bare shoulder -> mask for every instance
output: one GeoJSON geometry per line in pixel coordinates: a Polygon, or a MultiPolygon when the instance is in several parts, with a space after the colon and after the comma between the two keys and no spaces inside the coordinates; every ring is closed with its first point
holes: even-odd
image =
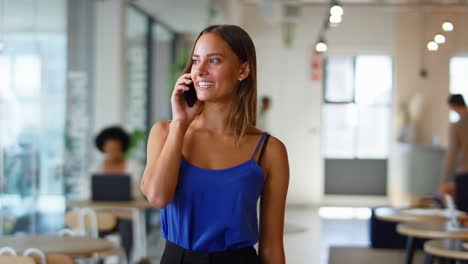
{"type": "Polygon", "coordinates": [[[289,163],[287,150],[285,144],[281,140],[271,135],[266,148],[264,160],[264,164],[262,166],[266,172],[267,178],[278,180],[281,182],[287,181],[289,177],[289,163]]]}
{"type": "Polygon", "coordinates": [[[285,145],[282,141],[275,137],[274,136],[270,136],[269,142],[267,146],[267,151],[270,161],[271,159],[275,160],[279,158],[287,158],[287,150],[285,145]]]}
{"type": "Polygon", "coordinates": [[[163,120],[156,122],[152,127],[150,133],[150,140],[152,137],[156,137],[160,139],[162,138],[166,138],[169,132],[170,120],[163,120]]]}

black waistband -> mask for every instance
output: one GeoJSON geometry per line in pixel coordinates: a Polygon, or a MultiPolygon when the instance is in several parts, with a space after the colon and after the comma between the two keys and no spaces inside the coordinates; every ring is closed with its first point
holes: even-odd
{"type": "Polygon", "coordinates": [[[167,240],[166,241],[166,246],[165,244],[166,250],[168,250],[174,252],[176,252],[181,255],[196,258],[229,258],[235,256],[246,254],[252,254],[252,253],[256,255],[256,251],[254,247],[252,246],[245,247],[237,249],[230,250],[217,252],[213,252],[207,253],[203,252],[193,251],[183,248],[167,240]]]}

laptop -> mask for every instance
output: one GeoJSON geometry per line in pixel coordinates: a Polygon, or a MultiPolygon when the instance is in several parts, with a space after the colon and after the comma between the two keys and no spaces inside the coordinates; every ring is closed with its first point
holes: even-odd
{"type": "Polygon", "coordinates": [[[91,187],[92,201],[128,201],[132,200],[131,189],[131,178],[129,174],[93,174],[92,177],[91,187]]]}

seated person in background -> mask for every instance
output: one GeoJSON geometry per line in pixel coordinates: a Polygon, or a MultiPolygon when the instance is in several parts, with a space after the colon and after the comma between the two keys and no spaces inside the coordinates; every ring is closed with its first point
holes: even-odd
{"type": "MultiPolygon", "coordinates": [[[[130,137],[123,128],[116,126],[104,128],[95,139],[96,147],[105,155],[103,160],[99,160],[93,167],[90,174],[91,175],[98,173],[101,174],[130,174],[132,178],[131,182],[132,194],[133,199],[136,200],[143,199],[143,196],[140,190],[140,180],[143,170],[137,161],[125,158],[124,154],[128,149],[130,145],[130,137]]],[[[131,220],[123,219],[118,219],[117,228],[121,237],[121,245],[125,250],[128,258],[133,244],[132,224],[131,220]]]]}
{"type": "Polygon", "coordinates": [[[91,175],[96,173],[103,174],[123,174],[127,173],[131,175],[132,178],[131,183],[132,191],[131,189],[133,200],[139,200],[144,198],[140,190],[140,181],[143,171],[142,167],[136,160],[128,159],[123,155],[128,149],[130,145],[130,137],[125,130],[117,126],[112,126],[104,129],[98,134],[95,140],[96,147],[105,155],[103,160],[99,160],[93,167],[91,171],[91,175]]]}

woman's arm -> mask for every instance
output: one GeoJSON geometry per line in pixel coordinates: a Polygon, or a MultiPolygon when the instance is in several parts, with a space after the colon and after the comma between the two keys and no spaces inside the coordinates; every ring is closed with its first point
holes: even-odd
{"type": "Polygon", "coordinates": [[[171,97],[171,101],[173,121],[161,121],[156,123],[152,128],[150,132],[147,148],[147,163],[141,183],[141,189],[143,193],[151,203],[158,208],[163,208],[172,201],[178,180],[179,170],[184,136],[189,126],[199,111],[201,103],[198,99],[193,107],[188,107],[183,98],[181,91],[189,91],[187,85],[193,82],[192,81],[189,74],[183,74],[177,81],[171,97]]]}
{"type": "Polygon", "coordinates": [[[283,243],[284,220],[285,210],[285,205],[289,181],[289,168],[287,152],[283,143],[272,136],[265,152],[263,169],[267,174],[261,199],[260,216],[260,227],[259,254],[262,264],[285,264],[285,257],[283,243]]]}
{"type": "Polygon", "coordinates": [[[187,128],[183,122],[179,121],[158,121],[152,128],[150,132],[147,148],[147,162],[141,183],[141,189],[143,193],[147,198],[151,204],[158,208],[163,208],[172,201],[177,183],[184,135],[187,128]]]}

